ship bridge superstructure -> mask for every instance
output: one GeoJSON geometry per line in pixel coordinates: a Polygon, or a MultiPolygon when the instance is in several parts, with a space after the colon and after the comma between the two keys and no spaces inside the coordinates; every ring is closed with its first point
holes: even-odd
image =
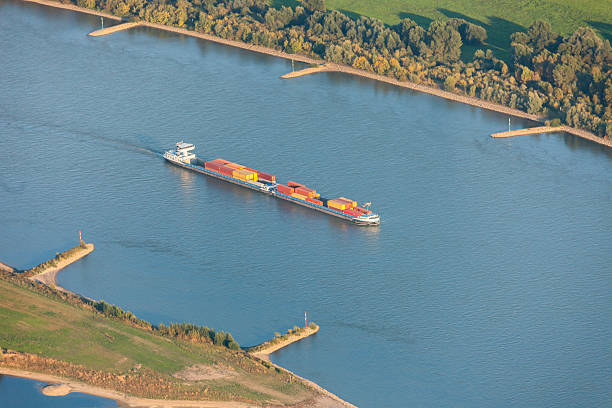
{"type": "Polygon", "coordinates": [[[196,155],[192,152],[195,148],[195,144],[187,143],[182,141],[177,143],[175,150],[169,150],[164,154],[164,158],[171,160],[176,161],[183,163],[190,164],[196,159],[196,155]]]}

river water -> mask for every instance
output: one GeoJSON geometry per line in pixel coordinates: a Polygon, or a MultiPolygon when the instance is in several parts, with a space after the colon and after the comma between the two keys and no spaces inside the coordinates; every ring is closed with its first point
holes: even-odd
{"type": "MultiPolygon", "coordinates": [[[[291,62],[150,29],[137,29],[99,38],[85,36],[99,25],[99,18],[12,1],[0,0],[0,261],[27,269],[78,242],[78,228],[96,252],[59,273],[59,284],[79,293],[117,304],[152,322],[188,321],[230,331],[241,345],[253,345],[302,322],[304,311],[322,327],[319,334],[272,355],[272,360],[361,407],[535,407],[612,406],[612,250],[612,153],[604,148],[561,133],[493,141],[488,134],[508,128],[507,116],[342,74],[325,73],[284,81],[278,77],[291,69],[291,62]],[[379,228],[365,228],[168,165],[159,154],[182,139],[194,143],[202,158],[224,158],[276,174],[280,181],[300,181],[324,193],[370,202],[383,218],[379,228]]],[[[530,123],[512,119],[513,129],[530,123]]],[[[0,400],[12,391],[3,386],[0,400]]]]}

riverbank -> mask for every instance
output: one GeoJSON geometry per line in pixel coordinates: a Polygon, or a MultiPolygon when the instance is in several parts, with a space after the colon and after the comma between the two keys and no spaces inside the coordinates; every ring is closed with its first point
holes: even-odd
{"type": "MultiPolygon", "coordinates": [[[[543,123],[545,119],[544,117],[527,113],[520,110],[468,96],[445,91],[439,88],[407,81],[403,81],[366,71],[359,70],[346,65],[336,64],[296,54],[291,54],[260,46],[247,44],[239,41],[223,39],[215,36],[181,28],[146,22],[141,22],[140,25],[184,35],[199,38],[226,45],[286,59],[312,64],[325,65],[327,71],[334,71],[367,78],[412,90],[429,94],[453,101],[509,115],[543,123]]],[[[21,0],[28,2],[106,17],[121,21],[121,18],[107,13],[47,0],[21,0]]],[[[556,129],[573,135],[612,148],[612,142],[585,130],[567,126],[563,126],[556,129]]]]}
{"type": "MultiPolygon", "coordinates": [[[[0,373],[46,381],[54,385],[45,390],[46,394],[59,396],[72,392],[81,392],[116,400],[127,406],[150,407],[248,407],[278,405],[290,407],[345,407],[351,405],[314,383],[297,376],[281,367],[264,362],[245,352],[232,350],[192,336],[180,338],[161,335],[149,326],[137,325],[134,320],[118,320],[119,313],[109,305],[110,313],[102,313],[94,302],[68,291],[60,291],[23,273],[1,272],[0,277],[0,311],[5,311],[4,318],[0,320],[0,373]]],[[[82,257],[94,249],[92,245],[81,250],[71,249],[71,256],[63,261],[64,265],[82,257]]]]}
{"type": "Polygon", "coordinates": [[[79,12],[102,17],[117,21],[123,21],[123,18],[119,17],[107,12],[99,11],[77,6],[72,4],[67,4],[61,3],[57,1],[43,0],[23,0],[21,1],[35,3],[47,6],[63,9],[79,12]]]}
{"type": "Polygon", "coordinates": [[[57,273],[64,268],[91,253],[94,249],[94,243],[85,244],[84,242],[82,246],[78,246],[69,250],[56,255],[56,257],[25,272],[29,279],[39,282],[48,286],[64,292],[71,292],[57,284],[57,273]]]}
{"type": "Polygon", "coordinates": [[[12,267],[1,262],[0,263],[0,272],[6,272],[11,273],[15,272],[15,268],[12,267]]]}
{"type": "Polygon", "coordinates": [[[171,408],[176,407],[187,407],[210,408],[216,407],[223,408],[242,408],[253,407],[252,404],[228,401],[202,401],[150,399],[134,397],[118,392],[53,375],[34,372],[26,370],[9,368],[0,366],[0,374],[31,379],[53,384],[44,388],[40,391],[45,395],[52,396],[64,396],[72,392],[83,393],[110,399],[127,406],[132,407],[167,407],[171,408]]]}

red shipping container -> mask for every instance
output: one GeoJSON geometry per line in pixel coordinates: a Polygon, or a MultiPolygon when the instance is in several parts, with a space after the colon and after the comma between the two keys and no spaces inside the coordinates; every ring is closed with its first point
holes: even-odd
{"type": "Polygon", "coordinates": [[[234,169],[224,166],[220,166],[219,170],[219,174],[220,173],[227,176],[232,177],[234,169]]]}
{"type": "Polygon", "coordinates": [[[342,212],[347,214],[353,216],[357,217],[361,215],[362,214],[356,211],[347,209],[348,210],[342,210],[342,212]]]}
{"type": "Polygon", "coordinates": [[[216,163],[210,162],[205,162],[205,168],[207,169],[211,169],[217,171],[220,165],[216,163]]]}
{"type": "Polygon", "coordinates": [[[317,204],[322,206],[323,204],[323,202],[319,200],[312,198],[307,198],[306,200],[312,203],[317,204]]]}
{"type": "Polygon", "coordinates": [[[294,193],[294,189],[283,185],[278,183],[276,187],[278,192],[288,195],[290,195],[294,193]]]}
{"type": "Polygon", "coordinates": [[[276,180],[275,175],[270,174],[258,171],[258,178],[264,180],[272,182],[275,182],[276,180]]]}
{"type": "Polygon", "coordinates": [[[313,198],[316,193],[316,191],[309,188],[303,187],[297,187],[295,190],[296,193],[304,195],[308,197],[313,198]]]}
{"type": "Polygon", "coordinates": [[[290,187],[305,187],[304,185],[296,182],[290,181],[288,183],[289,188],[290,187]]]}
{"type": "Polygon", "coordinates": [[[219,159],[216,159],[210,162],[215,163],[221,165],[225,165],[226,163],[230,163],[226,160],[222,159],[218,158],[219,159]]]}

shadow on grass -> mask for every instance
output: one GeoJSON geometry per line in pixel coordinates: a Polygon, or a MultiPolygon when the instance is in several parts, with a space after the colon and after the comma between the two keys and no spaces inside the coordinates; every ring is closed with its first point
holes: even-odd
{"type": "Polygon", "coordinates": [[[294,7],[301,5],[300,1],[294,0],[272,0],[270,3],[271,6],[277,9],[279,9],[283,6],[290,7],[294,9],[296,8],[294,7]]]}
{"type": "Polygon", "coordinates": [[[411,13],[403,12],[399,12],[397,16],[401,19],[408,18],[412,20],[420,26],[426,29],[428,28],[430,24],[433,20],[430,18],[423,16],[411,13]]]}
{"type": "Polygon", "coordinates": [[[341,12],[341,13],[346,15],[346,16],[355,21],[359,20],[360,17],[362,17],[362,15],[358,13],[355,12],[342,9],[338,9],[337,11],[341,12]]]}
{"type": "Polygon", "coordinates": [[[608,40],[608,41],[612,42],[612,24],[608,23],[601,22],[595,21],[586,21],[589,25],[597,31],[603,38],[608,40]]]}

